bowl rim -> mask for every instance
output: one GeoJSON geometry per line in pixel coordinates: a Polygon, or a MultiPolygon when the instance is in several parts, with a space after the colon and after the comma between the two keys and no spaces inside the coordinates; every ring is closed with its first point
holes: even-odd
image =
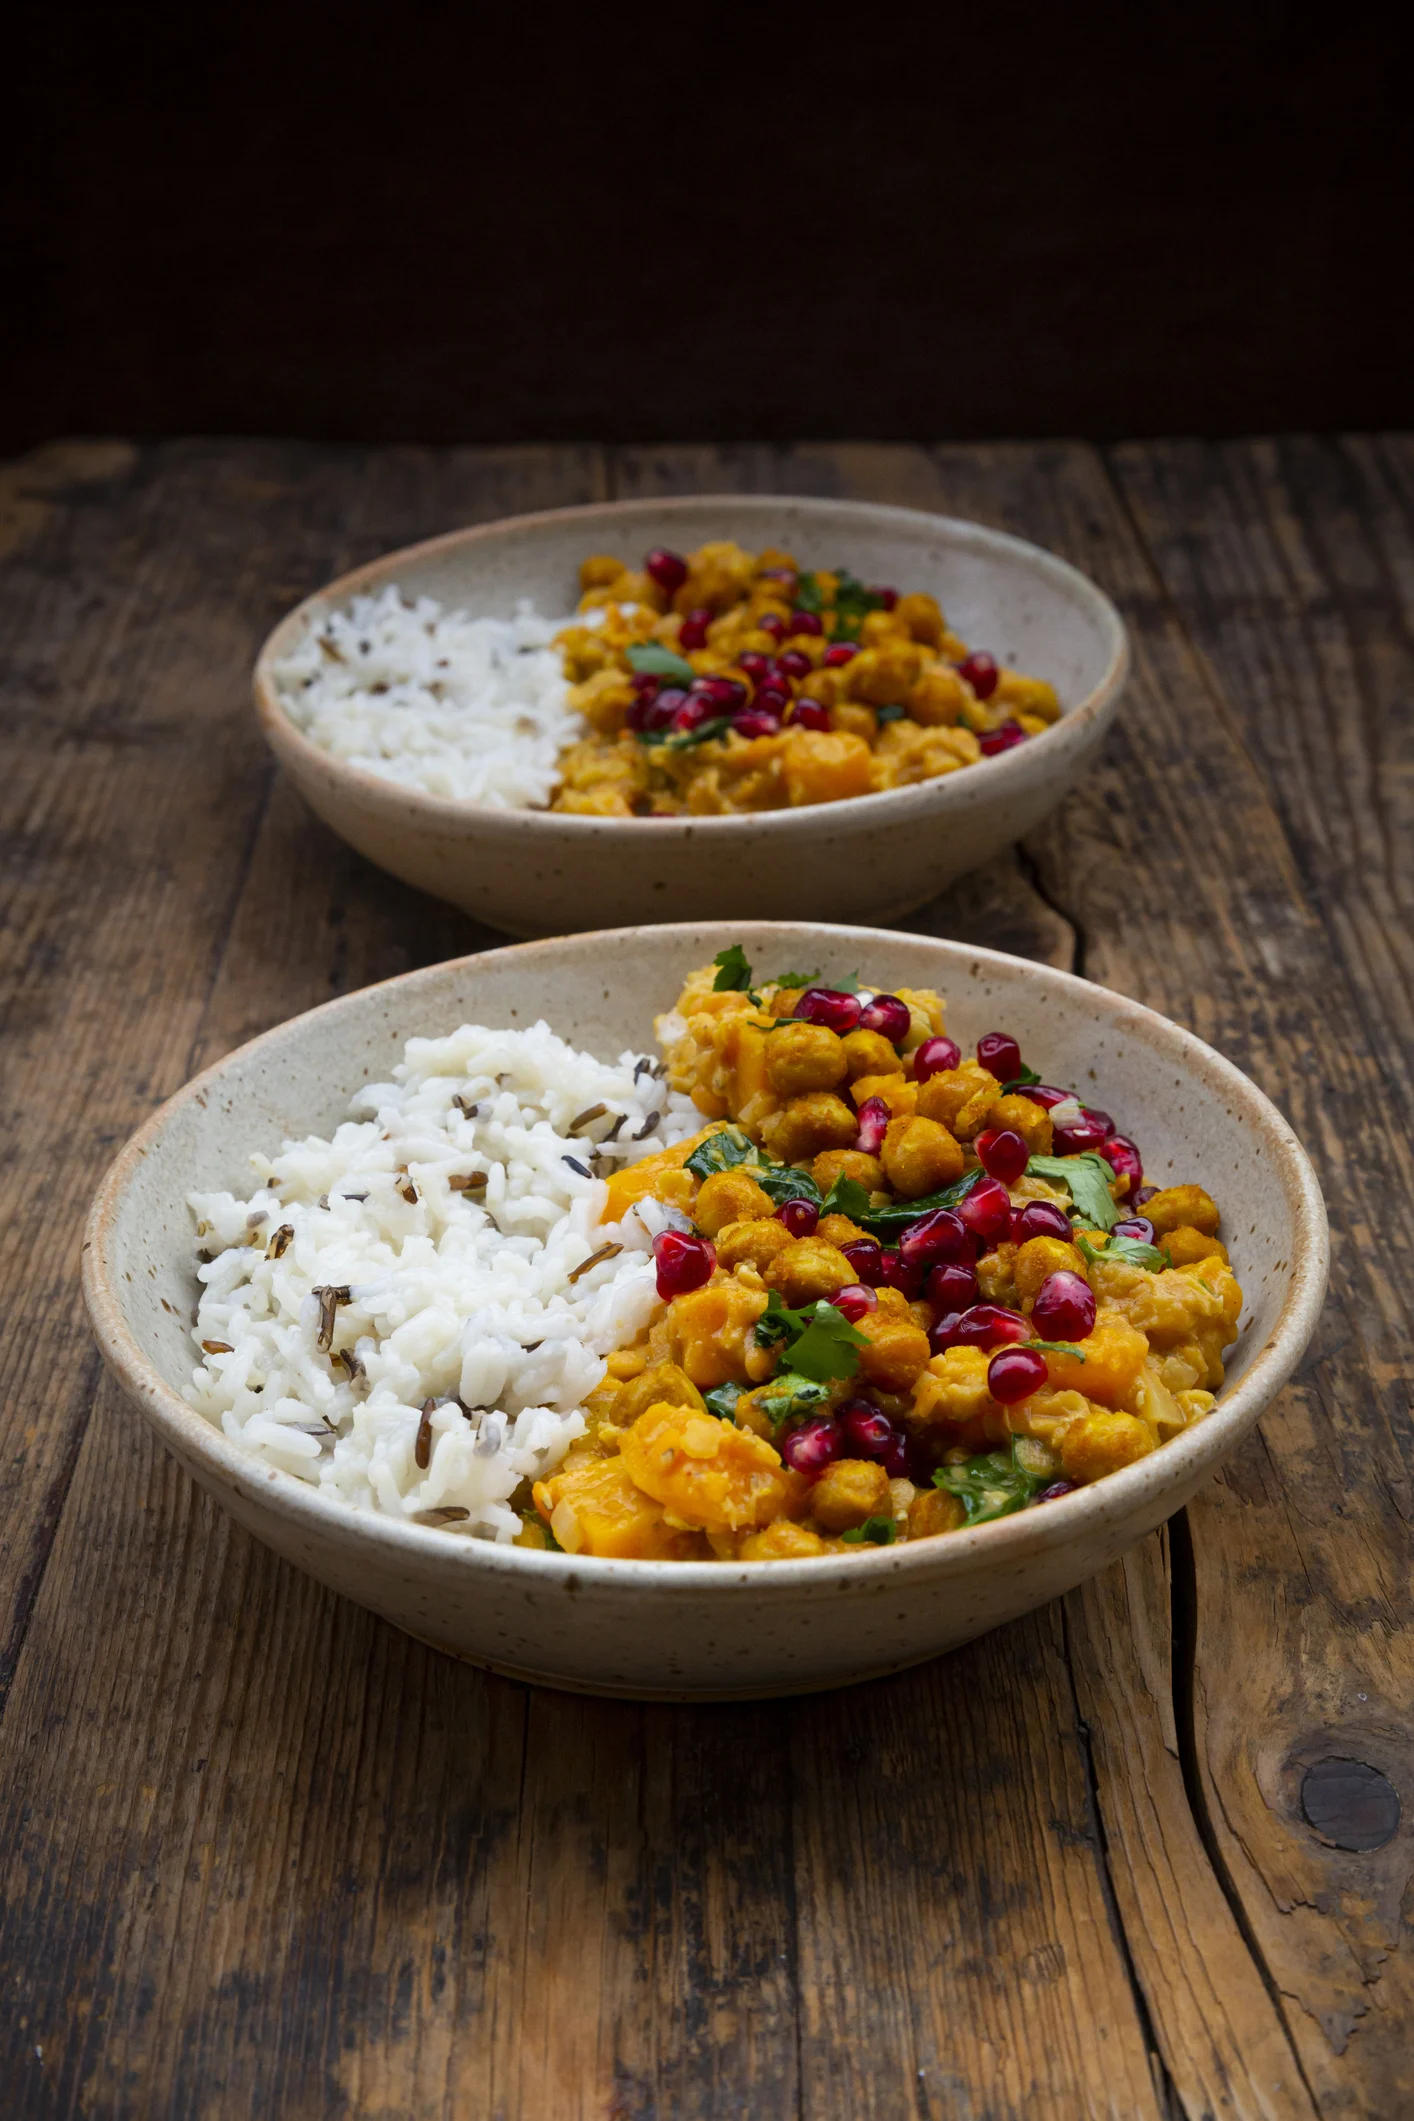
{"type": "Polygon", "coordinates": [[[89,1211],[82,1244],[82,1287],[92,1329],[109,1368],[178,1457],[199,1459],[218,1487],[259,1497],[294,1528],[378,1549],[389,1562],[418,1559],[455,1569],[527,1571],[526,1590],[638,1584],[660,1596],[765,1584],[874,1585],[901,1571],[956,1578],[984,1565],[1017,1564],[1093,1534],[1140,1506],[1160,1464],[1171,1475],[1158,1485],[1176,1494],[1192,1488],[1241,1438],[1293,1372],[1316,1328],[1330,1263],[1326,1210],[1316,1174],[1300,1141],[1276,1106],[1241,1070],[1187,1029],[1146,1006],[1054,967],[986,948],[902,931],[828,923],[759,921],[656,924],[514,943],[397,975],[290,1017],[222,1056],[169,1097],[131,1137],[105,1174],[89,1211]],[[1053,991],[1092,998],[1125,1035],[1167,1046],[1189,1073],[1213,1071],[1219,1085],[1245,1108],[1273,1157],[1293,1208],[1295,1258],[1275,1324],[1244,1375],[1203,1420],[1147,1457],[1046,1506],[932,1539],[796,1560],[681,1562],[575,1556],[473,1539],[352,1506],[244,1452],[165,1382],[127,1323],[107,1245],[118,1208],[134,1175],[176,1111],[194,1102],[204,1106],[229,1065],[270,1047],[311,1018],[354,1017],[370,998],[451,972],[474,974],[483,965],[572,945],[625,945],[646,931],[657,941],[677,934],[695,950],[717,924],[748,943],[753,934],[796,929],[801,935],[874,946],[917,942],[975,964],[1022,973],[1053,991]]]}
{"type": "Polygon", "coordinates": [[[588,503],[494,519],[403,546],[347,571],[304,597],[265,637],[254,667],[252,683],[257,714],[266,740],[283,763],[348,790],[378,808],[396,807],[442,827],[568,831],[579,834],[694,837],[705,831],[718,838],[747,835],[808,836],[824,818],[847,826],[864,816],[886,824],[900,810],[962,808],[979,799],[967,773],[951,773],[889,790],[791,809],[725,815],[613,818],[539,809],[503,807],[430,793],[341,760],[308,738],[285,712],[273,671],[316,611],[384,582],[400,568],[432,556],[491,543],[507,534],[613,516],[628,521],[721,508],[766,516],[785,507],[823,514],[843,509],[880,526],[930,524],[965,542],[1016,558],[1050,578],[1088,611],[1108,640],[1109,656],[1097,685],[1037,738],[987,760],[986,789],[1005,794],[1031,760],[1082,744],[1097,721],[1105,720],[1123,691],[1132,662],[1128,629],[1114,601],[1084,571],[1037,543],[971,520],[889,504],[806,496],[714,493],[588,503]]]}

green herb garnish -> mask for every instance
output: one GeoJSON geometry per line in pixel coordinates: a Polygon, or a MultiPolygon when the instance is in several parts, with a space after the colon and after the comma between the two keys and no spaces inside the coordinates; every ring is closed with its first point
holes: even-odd
{"type": "Polygon", "coordinates": [[[879,1545],[892,1544],[896,1537],[896,1529],[893,1519],[877,1515],[868,1519],[859,1526],[846,1529],[840,1536],[845,1543],[858,1544],[869,1542],[879,1545]]]}
{"type": "Polygon", "coordinates": [[[1075,1344],[1037,1340],[1021,1344],[1038,1352],[1053,1353],[1070,1356],[1083,1364],[1087,1360],[1084,1351],[1075,1344]]]}
{"type": "Polygon", "coordinates": [[[832,602],[827,600],[814,572],[803,573],[798,579],[795,602],[797,607],[821,615],[833,611],[836,623],[834,637],[838,639],[857,639],[863,618],[871,611],[884,608],[884,598],[863,584],[847,570],[841,569],[836,574],[837,585],[832,602]]]}
{"type": "Polygon", "coordinates": [[[821,1215],[839,1214],[856,1223],[862,1224],[871,1211],[868,1191],[860,1181],[839,1174],[833,1181],[821,1204],[821,1215]]]}
{"type": "Polygon", "coordinates": [[[1033,1156],[1028,1159],[1027,1174],[1063,1183],[1070,1192],[1075,1209],[1086,1221],[1108,1232],[1122,1212],[1113,1199],[1109,1189],[1114,1173],[1108,1162],[1094,1150],[1071,1156],[1033,1156]]]}
{"type": "Polygon", "coordinates": [[[964,1464],[940,1467],[933,1476],[935,1485],[962,1500],[967,1526],[988,1522],[1026,1507],[1055,1476],[1054,1471],[1042,1472],[1029,1468],[1018,1454],[1019,1446],[1031,1440],[1013,1437],[1010,1452],[997,1451],[969,1458],[964,1464]]]}
{"type": "Polygon", "coordinates": [[[806,1314],[794,1310],[787,1306],[777,1290],[768,1291],[767,1311],[756,1320],[753,1332],[758,1345],[765,1347],[775,1346],[804,1331],[807,1321],[806,1314]]]}
{"type": "Polygon", "coordinates": [[[1082,1232],[1076,1236],[1076,1244],[1086,1262],[1091,1265],[1103,1260],[1116,1260],[1154,1273],[1172,1265],[1170,1254],[1144,1240],[1126,1235],[1110,1235],[1104,1250],[1093,1247],[1082,1232]]]}
{"type": "Polygon", "coordinates": [[[904,704],[889,704],[875,709],[876,720],[880,723],[888,723],[904,718],[909,711],[904,704]]]}
{"type": "Polygon", "coordinates": [[[743,1387],[734,1382],[727,1382],[703,1394],[704,1405],[711,1413],[724,1420],[733,1420],[736,1403],[742,1395],[743,1387]]]}
{"type": "Polygon", "coordinates": [[[693,683],[697,674],[690,663],[677,653],[657,643],[632,644],[624,651],[626,659],[636,674],[656,676],[678,682],[685,686],[693,683]]]}
{"type": "Polygon", "coordinates": [[[701,1180],[717,1173],[756,1162],[759,1152],[746,1135],[735,1127],[725,1127],[702,1142],[686,1160],[685,1167],[701,1180]]]}
{"type": "Polygon", "coordinates": [[[820,1299],[803,1330],[787,1347],[785,1358],[794,1372],[823,1384],[851,1377],[858,1367],[858,1349],[867,1345],[867,1338],[832,1304],[820,1299]]]}
{"type": "Polygon", "coordinates": [[[770,984],[782,989],[802,989],[810,987],[818,983],[821,976],[818,971],[810,974],[792,971],[779,974],[770,984]]]}
{"type": "Polygon", "coordinates": [[[766,1415],[775,1430],[779,1430],[786,1421],[812,1407],[817,1407],[829,1399],[827,1385],[791,1371],[782,1371],[767,1385],[757,1391],[754,1402],[766,1415]]]}
{"type": "Polygon", "coordinates": [[[667,730],[647,730],[637,732],[639,742],[662,749],[683,750],[724,735],[731,727],[730,717],[715,717],[692,729],[679,731],[667,730]]]}
{"type": "Polygon", "coordinates": [[[1004,1084],[1002,1094],[1008,1095],[1040,1083],[1041,1079],[1038,1073],[1023,1063],[1020,1073],[1014,1078],[1004,1084]]]}
{"type": "Polygon", "coordinates": [[[817,1208],[821,1208],[821,1196],[818,1186],[809,1172],[790,1165],[762,1162],[752,1173],[757,1182],[777,1206],[792,1200],[805,1200],[817,1208]]]}
{"type": "Polygon", "coordinates": [[[713,983],[713,992],[744,992],[756,999],[752,987],[752,969],[741,944],[733,944],[717,954],[713,961],[718,969],[713,983]]]}
{"type": "Polygon", "coordinates": [[[885,1239],[898,1236],[915,1222],[939,1208],[954,1208],[986,1174],[979,1166],[939,1192],[913,1201],[892,1203],[879,1209],[870,1208],[868,1212],[856,1218],[875,1234],[885,1239]]]}

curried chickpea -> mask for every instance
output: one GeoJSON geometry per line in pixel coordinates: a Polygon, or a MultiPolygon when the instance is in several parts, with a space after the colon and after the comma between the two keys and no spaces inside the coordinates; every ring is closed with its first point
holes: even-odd
{"type": "Polygon", "coordinates": [[[1138,1211],[1148,1218],[1160,1236],[1185,1225],[1209,1236],[1216,1234],[1220,1218],[1217,1206],[1205,1189],[1196,1185],[1182,1185],[1162,1189],[1138,1211]]]}
{"type": "Polygon", "coordinates": [[[1040,1236],[1027,1241],[1017,1251],[1013,1267],[1013,1279],[1019,1296],[1025,1305],[1033,1302],[1045,1280],[1053,1273],[1064,1271],[1073,1273],[1088,1281],[1088,1275],[1083,1257],[1075,1246],[1059,1238],[1040,1236]]]}
{"type": "Polygon", "coordinates": [[[840,1036],[823,1025],[787,1020],[780,1028],[771,1032],[766,1048],[766,1072],[770,1084],[780,1097],[788,1098],[813,1091],[832,1090],[845,1079],[849,1067],[840,1036]]]}
{"type": "Polygon", "coordinates": [[[888,1076],[898,1072],[899,1062],[894,1047],[881,1033],[864,1030],[856,1030],[847,1034],[841,1042],[849,1077],[853,1081],[863,1076],[878,1075],[888,1076]]]}
{"type": "Polygon", "coordinates": [[[906,628],[913,640],[935,649],[940,649],[945,631],[944,616],[936,599],[927,593],[913,592],[900,597],[893,613],[894,621],[906,628]]]}
{"type": "Polygon", "coordinates": [[[767,1286],[777,1289],[790,1306],[802,1306],[826,1299],[856,1279],[850,1263],[835,1246],[814,1236],[791,1241],[777,1253],[764,1273],[767,1286]]]}
{"type": "Polygon", "coordinates": [[[1146,1423],[1126,1413],[1096,1411],[1067,1427],[1060,1448],[1064,1476],[1080,1484],[1087,1484],[1147,1456],[1155,1447],[1153,1437],[1146,1423]]]}
{"type": "Polygon", "coordinates": [[[832,1213],[822,1217],[814,1234],[841,1249],[848,1244],[868,1240],[869,1233],[843,1214],[832,1213]]]}
{"type": "Polygon", "coordinates": [[[826,1531],[837,1533],[863,1524],[873,1516],[892,1516],[892,1499],[888,1477],[882,1465],[862,1460],[841,1460],[829,1466],[810,1492],[810,1514],[826,1531]]]}
{"type": "Polygon", "coordinates": [[[917,724],[927,727],[956,726],[967,701],[966,687],[954,671],[943,668],[936,668],[924,671],[911,689],[908,702],[910,717],[917,724]]]}
{"type": "Polygon", "coordinates": [[[1054,1129],[1049,1113],[1041,1106],[1019,1094],[1001,1096],[990,1108],[987,1125],[992,1128],[1009,1129],[1021,1135],[1031,1155],[1048,1155],[1052,1153],[1054,1129]]]}
{"type": "Polygon", "coordinates": [[[930,1346],[927,1333],[906,1314],[902,1316],[882,1307],[858,1320],[855,1329],[865,1336],[866,1345],[859,1349],[859,1373],[869,1383],[888,1391],[909,1392],[930,1361],[930,1346]]]}
{"type": "Polygon", "coordinates": [[[728,1224],[774,1215],[773,1202],[746,1169],[738,1168],[711,1174],[700,1187],[693,1210],[693,1220],[704,1235],[715,1239],[728,1224]]]}
{"type": "Polygon", "coordinates": [[[762,1123],[763,1141],[772,1154],[787,1162],[805,1162],[825,1149],[853,1147],[859,1132],[858,1118],[843,1099],[830,1092],[819,1091],[792,1100],[762,1123]]]}
{"type": "Polygon", "coordinates": [[[830,1149],[822,1152],[812,1160],[811,1175],[824,1195],[837,1178],[854,1179],[871,1192],[882,1190],[885,1184],[882,1164],[877,1157],[855,1149],[830,1149]]]}
{"type": "Polygon", "coordinates": [[[895,1192],[905,1199],[917,1199],[962,1177],[965,1159],[960,1145],[944,1124],[924,1116],[894,1120],[886,1132],[881,1159],[886,1175],[895,1192]]]}
{"type": "Polygon", "coordinates": [[[930,1537],[962,1528],[965,1522],[965,1512],[961,1499],[945,1490],[934,1488],[919,1493],[909,1507],[907,1518],[907,1531],[909,1539],[930,1537]]]}
{"type": "Polygon", "coordinates": [[[1204,1233],[1190,1225],[1180,1225],[1162,1234],[1162,1249],[1167,1252],[1174,1268],[1195,1263],[1205,1258],[1216,1257],[1226,1263],[1228,1259],[1227,1249],[1218,1238],[1204,1233]]]}
{"type": "Polygon", "coordinates": [[[747,1561],[803,1558],[816,1556],[828,1551],[826,1542],[813,1530],[788,1518],[780,1518],[763,1530],[749,1534],[737,1547],[737,1558],[747,1561]]]}
{"type": "Polygon", "coordinates": [[[718,1264],[730,1271],[743,1264],[749,1264],[763,1271],[793,1240],[783,1224],[769,1215],[729,1223],[721,1229],[715,1240],[718,1264]]]}
{"type": "Polygon", "coordinates": [[[700,1392],[677,1364],[665,1363],[648,1368],[619,1389],[612,1410],[615,1423],[621,1428],[629,1426],[642,1413],[655,1404],[668,1404],[692,1408],[705,1413],[705,1404],[700,1392]]]}
{"type": "Polygon", "coordinates": [[[999,1097],[997,1079],[976,1062],[965,1061],[957,1068],[933,1075],[918,1088],[916,1109],[921,1115],[941,1122],[960,1139],[971,1139],[990,1124],[990,1114],[999,1097]]]}
{"type": "Polygon", "coordinates": [[[597,554],[588,556],[581,562],[579,570],[579,583],[582,592],[607,586],[615,582],[628,571],[622,561],[610,555],[597,554]]]}

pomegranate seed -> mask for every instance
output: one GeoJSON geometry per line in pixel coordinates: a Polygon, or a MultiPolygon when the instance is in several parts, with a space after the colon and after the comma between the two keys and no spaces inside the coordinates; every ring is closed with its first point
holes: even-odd
{"type": "Polygon", "coordinates": [[[910,1477],[909,1451],[907,1437],[896,1431],[894,1440],[881,1461],[887,1474],[891,1479],[910,1477]]]}
{"type": "Polygon", "coordinates": [[[670,596],[687,580],[688,566],[684,558],[664,548],[655,548],[647,554],[644,564],[645,572],[670,596]]]}
{"type": "Polygon", "coordinates": [[[808,1419],[785,1437],[781,1445],[781,1455],[787,1467],[810,1478],[817,1478],[840,1455],[841,1441],[838,1424],[828,1416],[816,1416],[808,1419]]]}
{"type": "Polygon", "coordinates": [[[964,1311],[978,1300],[979,1292],[977,1278],[973,1267],[960,1261],[955,1261],[933,1267],[926,1283],[926,1297],[944,1315],[964,1311]]]}
{"type": "Polygon", "coordinates": [[[1000,672],[994,658],[986,652],[979,651],[971,654],[958,666],[959,673],[968,684],[979,700],[987,700],[995,691],[999,680],[1000,672]]]}
{"type": "Polygon", "coordinates": [[[1021,1073],[1021,1052],[1017,1040],[1008,1034],[994,1032],[983,1035],[977,1042],[977,1058],[980,1064],[1002,1082],[1015,1079],[1021,1073]]]}
{"type": "Polygon", "coordinates": [[[1106,1135],[1114,1135],[1117,1131],[1115,1123],[1111,1115],[1100,1109],[1087,1106],[1082,1106],[1083,1113],[1086,1118],[1099,1124],[1104,1128],[1106,1135]]]}
{"type": "Polygon", "coordinates": [[[848,1401],[840,1411],[839,1423],[843,1453],[854,1458],[881,1460],[897,1439],[893,1425],[882,1411],[864,1399],[848,1401]]]}
{"type": "Polygon", "coordinates": [[[664,682],[661,676],[646,672],[635,672],[630,679],[631,688],[640,696],[653,697],[662,687],[664,682]]]}
{"type": "Polygon", "coordinates": [[[839,668],[851,661],[859,651],[855,644],[847,642],[839,642],[831,645],[826,651],[824,659],[824,668],[839,668]]]}
{"type": "Polygon", "coordinates": [[[960,1214],[947,1209],[937,1209],[910,1225],[900,1237],[898,1248],[900,1258],[911,1266],[924,1267],[943,1262],[970,1260],[972,1253],[971,1239],[960,1214]]]}
{"type": "Polygon", "coordinates": [[[791,719],[794,726],[817,731],[828,731],[830,727],[829,713],[821,702],[808,698],[800,698],[796,703],[791,719]]]}
{"type": "Polygon", "coordinates": [[[971,1307],[962,1314],[955,1329],[955,1344],[988,1349],[1004,1344],[1026,1342],[1032,1337],[1032,1326],[1025,1318],[1010,1309],[985,1301],[971,1307]]]}
{"type": "Polygon", "coordinates": [[[880,1034],[896,1046],[907,1036],[911,1022],[911,1013],[907,1005],[897,996],[885,993],[876,995],[862,1009],[859,1028],[880,1034]]]}
{"type": "Polygon", "coordinates": [[[1081,1275],[1062,1269],[1046,1278],[1036,1297],[1032,1311],[1032,1325],[1039,1337],[1052,1340],[1075,1341],[1086,1338],[1095,1328],[1096,1302],[1093,1292],[1081,1275]]]}
{"type": "Polygon", "coordinates": [[[1156,1233],[1154,1225],[1148,1218],[1140,1216],[1122,1218],[1114,1224],[1111,1235],[1134,1239],[1151,1245],[1156,1242],[1156,1233]]]}
{"type": "Polygon", "coordinates": [[[857,996],[822,987],[812,987],[804,990],[797,999],[793,1013],[795,1019],[820,1024],[843,1036],[857,1027],[861,1011],[861,1005],[857,996]]]}
{"type": "Polygon", "coordinates": [[[943,1353],[950,1348],[964,1344],[959,1336],[962,1320],[966,1315],[966,1311],[954,1311],[939,1318],[929,1332],[930,1352],[935,1355],[943,1353]]]}
{"type": "Polygon", "coordinates": [[[1130,1195],[1130,1204],[1137,1208],[1141,1208],[1154,1198],[1160,1189],[1156,1186],[1144,1185],[1130,1195]]]}
{"type": "Polygon", "coordinates": [[[878,1306],[878,1299],[871,1287],[858,1283],[846,1285],[837,1291],[829,1300],[851,1324],[856,1323],[863,1317],[876,1310],[878,1306]]]}
{"type": "Polygon", "coordinates": [[[806,1238],[814,1234],[820,1220],[820,1210],[811,1202],[803,1198],[785,1201],[775,1212],[775,1219],[781,1222],[794,1239],[806,1238]]]}
{"type": "Polygon", "coordinates": [[[738,660],[738,666],[753,683],[758,683],[772,671],[772,659],[757,651],[745,651],[738,660]]]}
{"type": "Polygon", "coordinates": [[[626,718],[627,726],[639,734],[668,727],[677,708],[686,696],[677,688],[665,695],[662,690],[640,696],[629,710],[626,718]]]}
{"type": "Polygon", "coordinates": [[[886,1250],[881,1253],[879,1286],[888,1286],[895,1289],[911,1302],[920,1295],[924,1272],[923,1266],[905,1261],[897,1251],[886,1250]]]}
{"type": "Polygon", "coordinates": [[[1019,1093],[1049,1111],[1072,1096],[1072,1092],[1045,1085],[1031,1085],[1023,1088],[1019,1093]]]}
{"type": "Polygon", "coordinates": [[[787,649],[777,660],[777,667],[785,674],[794,679],[801,679],[809,675],[813,667],[809,658],[801,650],[787,649]]]}
{"type": "Polygon", "coordinates": [[[791,697],[788,681],[768,678],[758,685],[753,698],[754,705],[783,717],[789,707],[791,697]]]}
{"type": "Polygon", "coordinates": [[[843,1256],[848,1260],[860,1283],[873,1287],[879,1286],[883,1281],[882,1249],[874,1239],[857,1239],[840,1247],[843,1256]]]}
{"type": "Polygon", "coordinates": [[[656,1265],[657,1292],[662,1300],[667,1301],[701,1287],[710,1279],[716,1264],[715,1249],[711,1243],[701,1237],[667,1229],[654,1238],[652,1247],[656,1265]]]}
{"type": "Polygon", "coordinates": [[[781,718],[772,708],[757,705],[740,710],[732,719],[732,728],[741,736],[748,739],[777,735],[782,727],[781,718]]]}
{"type": "Polygon", "coordinates": [[[934,1036],[923,1041],[913,1055],[913,1078],[920,1083],[939,1073],[949,1071],[957,1067],[961,1058],[960,1046],[947,1036],[934,1036]]]}
{"type": "Polygon", "coordinates": [[[672,715],[671,725],[675,731],[686,732],[696,729],[714,716],[714,705],[710,699],[702,695],[684,696],[682,703],[672,715]]]}
{"type": "Polygon", "coordinates": [[[883,609],[890,612],[894,610],[898,601],[898,593],[896,589],[889,587],[876,587],[870,593],[879,599],[883,609]]]}
{"type": "Polygon", "coordinates": [[[1009,1237],[1011,1222],[1011,1205],[1005,1186],[990,1175],[974,1186],[959,1204],[957,1214],[964,1225],[981,1244],[984,1252],[1009,1237]]]}
{"type": "Polygon", "coordinates": [[[1054,1153],[1063,1156],[1102,1149],[1107,1138],[1105,1128],[1083,1116],[1069,1125],[1055,1128],[1053,1139],[1054,1153]]]}
{"type": "Polygon", "coordinates": [[[789,632],[793,635],[802,636],[820,636],[824,632],[821,618],[815,613],[797,609],[792,612],[789,624],[789,632]]]}
{"type": "Polygon", "coordinates": [[[1131,1139],[1118,1134],[1113,1134],[1100,1144],[1100,1152],[1118,1175],[1129,1177],[1132,1188],[1142,1181],[1142,1159],[1137,1146],[1131,1139]]]}
{"type": "Polygon", "coordinates": [[[682,622],[679,634],[679,648],[685,654],[701,650],[707,646],[707,631],[714,615],[710,609],[698,608],[688,613],[682,622]]]}
{"type": "Polygon", "coordinates": [[[768,612],[759,616],[756,622],[756,629],[767,634],[777,643],[784,638],[787,630],[786,623],[777,614],[768,612]]]}
{"type": "Polygon", "coordinates": [[[1027,741],[1026,733],[1016,721],[1008,720],[994,730],[982,733],[979,737],[979,747],[983,756],[988,758],[997,756],[1027,741]]]}
{"type": "Polygon", "coordinates": [[[992,1356],[987,1372],[988,1390],[993,1398],[1006,1405],[1017,1403],[1044,1386],[1049,1378],[1044,1355],[1031,1347],[1017,1346],[1004,1348],[992,1356]]]}
{"type": "Polygon", "coordinates": [[[976,1139],[975,1146],[984,1169],[993,1177],[1007,1185],[1015,1183],[1025,1172],[1030,1152],[1024,1137],[1010,1129],[987,1129],[976,1139]]]}
{"type": "Polygon", "coordinates": [[[746,685],[740,681],[724,675],[715,675],[697,679],[689,689],[694,694],[700,694],[710,699],[716,712],[731,713],[747,704],[748,694],[746,685]]]}
{"type": "Polygon", "coordinates": [[[877,1157],[892,1117],[889,1106],[881,1097],[868,1097],[859,1109],[859,1132],[855,1146],[858,1151],[877,1157]]]}
{"type": "Polygon", "coordinates": [[[1037,1504],[1053,1501],[1076,1491],[1076,1484],[1066,1479],[1059,1479],[1041,1490],[1032,1500],[1037,1504]]]}
{"type": "Polygon", "coordinates": [[[1066,1214],[1055,1203],[1035,1201],[1026,1204],[1014,1215],[1012,1227],[1012,1240],[1019,1245],[1042,1236],[1069,1242],[1073,1239],[1072,1225],[1066,1214]]]}

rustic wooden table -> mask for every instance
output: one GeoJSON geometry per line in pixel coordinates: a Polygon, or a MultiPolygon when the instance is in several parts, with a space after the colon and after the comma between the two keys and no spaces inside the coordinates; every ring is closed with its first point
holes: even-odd
{"type": "Polygon", "coordinates": [[[56,445],[0,473],[3,891],[3,1477],[0,1774],[0,2109],[6,2116],[534,2116],[1383,2117],[1414,2114],[1408,1889],[1414,1828],[1409,1359],[1414,1037],[1414,444],[1293,440],[1227,446],[421,451],[250,444],[56,445]],[[1062,550],[1111,590],[1135,633],[1129,708],[1096,776],[1027,847],[930,908],[916,923],[1075,967],[1188,1023],[1249,1070],[1286,1110],[1319,1165],[1334,1221],[1334,1279],[1321,1333],[1295,1383],[1194,1507],[1082,1592],[929,1667],[828,1698],[701,1709],[620,1705],[535,1691],[458,1666],[314,1586],[239,1533],[162,1455],[101,1373],[76,1293],[80,1220],[103,1166],[128,1131],[199,1066],[268,1024],[341,991],[490,939],[349,855],[275,778],[247,704],[247,670],[270,622],[322,578],[395,544],[476,518],[611,495],[726,488],[860,495],[981,517],[1062,550]]]}

